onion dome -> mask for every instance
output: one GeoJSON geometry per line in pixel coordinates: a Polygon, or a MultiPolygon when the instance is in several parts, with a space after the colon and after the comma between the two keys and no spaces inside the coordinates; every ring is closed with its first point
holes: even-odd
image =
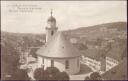
{"type": "Polygon", "coordinates": [[[56,19],[52,16],[49,17],[47,22],[56,22],[56,19]]]}
{"type": "Polygon", "coordinates": [[[51,15],[48,19],[47,22],[56,22],[56,20],[52,15],[52,14],[53,13],[51,9],[51,15]]]}

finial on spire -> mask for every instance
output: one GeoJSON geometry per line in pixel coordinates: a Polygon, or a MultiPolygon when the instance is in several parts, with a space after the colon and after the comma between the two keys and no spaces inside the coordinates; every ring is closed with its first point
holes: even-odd
{"type": "Polygon", "coordinates": [[[52,10],[51,8],[51,10],[51,17],[53,13],[52,10]]]}

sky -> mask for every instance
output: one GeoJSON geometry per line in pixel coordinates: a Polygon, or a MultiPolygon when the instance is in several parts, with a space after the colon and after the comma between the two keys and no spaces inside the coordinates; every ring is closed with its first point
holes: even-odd
{"type": "Polygon", "coordinates": [[[50,12],[52,8],[53,10],[53,15],[56,19],[57,23],[57,28],[58,26],[59,30],[64,30],[75,29],[81,27],[86,27],[104,23],[115,22],[121,21],[126,22],[127,20],[126,1],[2,1],[1,4],[1,30],[4,31],[18,33],[45,33],[45,28],[47,25],[47,20],[50,16],[50,12]]]}

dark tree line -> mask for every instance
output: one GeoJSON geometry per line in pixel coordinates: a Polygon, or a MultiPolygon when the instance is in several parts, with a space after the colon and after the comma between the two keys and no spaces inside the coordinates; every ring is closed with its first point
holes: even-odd
{"type": "Polygon", "coordinates": [[[69,81],[69,79],[70,79],[68,74],[65,72],[60,72],[59,69],[58,69],[55,67],[48,67],[45,71],[43,68],[39,68],[35,70],[34,74],[34,78],[37,80],[60,80],[58,81],[62,80],[69,81]]]}
{"type": "Polygon", "coordinates": [[[1,53],[2,60],[1,65],[1,79],[4,80],[29,80],[30,78],[28,76],[26,71],[22,69],[19,69],[19,64],[20,66],[19,59],[20,59],[19,56],[18,52],[14,50],[14,48],[9,45],[8,47],[2,46],[1,47],[2,50],[1,53]]]}
{"type": "Polygon", "coordinates": [[[102,79],[101,75],[97,72],[92,72],[94,73],[90,74],[90,76],[85,77],[85,81],[88,80],[88,81],[91,80],[102,81],[102,79]]]}

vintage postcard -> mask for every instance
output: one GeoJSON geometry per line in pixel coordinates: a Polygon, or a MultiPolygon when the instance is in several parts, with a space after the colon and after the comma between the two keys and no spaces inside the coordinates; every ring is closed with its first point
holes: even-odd
{"type": "Polygon", "coordinates": [[[127,0],[99,0],[95,1],[91,0],[81,1],[45,1],[37,0],[39,1],[34,0],[30,1],[14,1],[1,1],[1,80],[29,80],[27,81],[36,80],[55,80],[59,81],[66,80],[64,81],[76,80],[80,81],[81,80],[85,81],[88,80],[100,80],[98,81],[105,80],[127,80],[127,0]]]}

